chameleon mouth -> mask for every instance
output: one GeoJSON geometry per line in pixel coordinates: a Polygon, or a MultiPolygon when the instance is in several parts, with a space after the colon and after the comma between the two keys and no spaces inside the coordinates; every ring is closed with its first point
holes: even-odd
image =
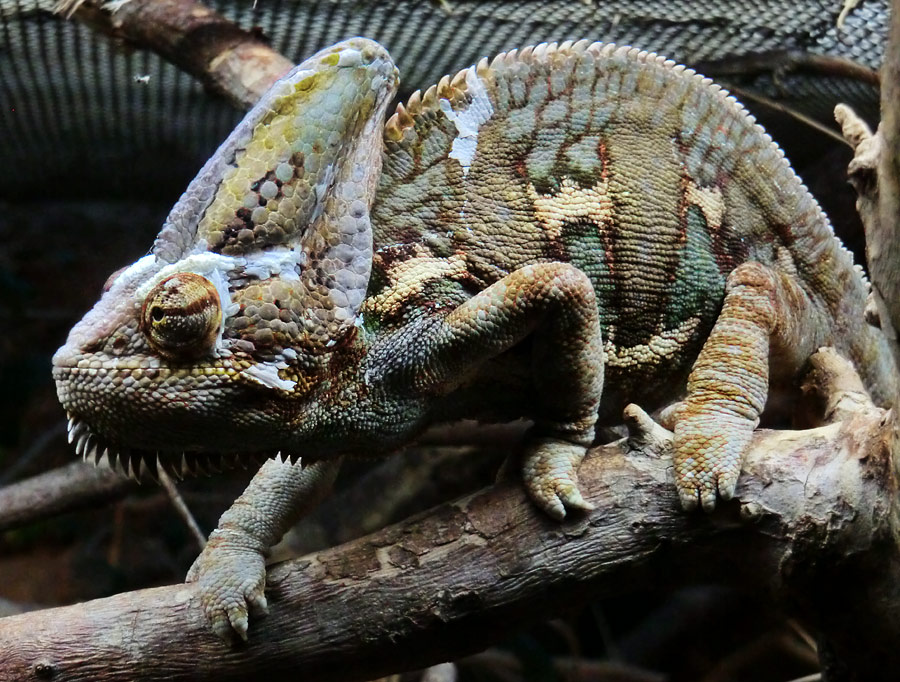
{"type": "Polygon", "coordinates": [[[75,445],[76,454],[98,466],[106,466],[136,481],[151,480],[158,483],[161,471],[178,480],[188,477],[205,476],[238,468],[246,469],[250,465],[259,466],[267,460],[280,457],[293,463],[300,461],[298,456],[282,456],[280,451],[230,454],[184,451],[152,451],[112,444],[103,437],[93,432],[87,423],[68,411],[68,442],[75,445]]]}

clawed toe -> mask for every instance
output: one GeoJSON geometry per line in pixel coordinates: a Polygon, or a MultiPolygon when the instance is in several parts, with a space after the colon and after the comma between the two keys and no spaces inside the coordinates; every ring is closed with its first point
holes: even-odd
{"type": "Polygon", "coordinates": [[[714,511],[718,500],[731,500],[734,496],[738,476],[725,472],[711,472],[703,481],[694,476],[685,475],[678,477],[677,488],[682,508],[686,511],[690,512],[700,507],[707,513],[714,511]]]}
{"type": "Polygon", "coordinates": [[[188,574],[188,582],[196,582],[202,609],[206,618],[215,634],[228,643],[235,643],[235,636],[247,642],[250,615],[264,615],[267,611],[267,601],[265,597],[265,560],[260,552],[234,549],[210,551],[209,546],[197,559],[188,574]]]}
{"type": "Polygon", "coordinates": [[[585,447],[561,441],[543,440],[535,443],[527,449],[523,461],[523,477],[528,494],[537,505],[554,520],[564,520],[568,510],[589,511],[594,509],[593,505],[585,500],[579,488],[577,478],[577,467],[584,455],[585,447]]]}

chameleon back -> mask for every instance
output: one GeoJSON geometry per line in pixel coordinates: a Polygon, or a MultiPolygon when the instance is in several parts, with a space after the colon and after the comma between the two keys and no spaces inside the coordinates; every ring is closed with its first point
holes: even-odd
{"type": "Polygon", "coordinates": [[[711,81],[658,56],[631,48],[581,42],[516,50],[472,67],[414,97],[388,121],[385,138],[387,151],[373,215],[376,251],[385,257],[388,282],[393,270],[414,268],[409,260],[423,258],[446,275],[485,287],[524,265],[550,261],[571,262],[589,275],[598,297],[607,370],[604,407],[617,417],[623,402],[648,399],[643,387],[669,385],[684,378],[719,313],[728,274],[745,261],[757,261],[796,278],[819,318],[810,327],[820,330],[812,345],[834,344],[855,360],[876,398],[885,399],[890,373],[878,333],[862,321],[868,285],[834,236],[828,220],[771,139],[737,101],[711,81]],[[398,255],[397,244],[418,244],[398,255]]]}

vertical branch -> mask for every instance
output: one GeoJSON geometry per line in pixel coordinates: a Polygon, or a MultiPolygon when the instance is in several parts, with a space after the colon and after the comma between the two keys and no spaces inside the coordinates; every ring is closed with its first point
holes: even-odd
{"type": "MultiPolygon", "coordinates": [[[[882,119],[879,131],[883,141],[878,170],[879,192],[879,228],[875,247],[869,253],[873,285],[881,315],[883,328],[893,333],[888,333],[895,359],[900,369],[900,268],[900,170],[900,0],[893,0],[891,11],[891,26],[882,69],[881,110],[882,119]]],[[[895,472],[900,471],[900,396],[895,394],[890,447],[895,472]]],[[[895,529],[900,510],[900,506],[895,500],[894,509],[895,529]]]]}
{"type": "Polygon", "coordinates": [[[871,235],[869,241],[869,261],[874,285],[881,297],[888,320],[882,320],[883,324],[890,323],[895,332],[900,332],[900,227],[898,223],[900,219],[900,0],[893,0],[892,4],[890,33],[882,69],[881,88],[881,119],[880,131],[883,141],[878,170],[879,184],[879,209],[878,234],[871,235]]]}
{"type": "MultiPolygon", "coordinates": [[[[891,24],[881,75],[881,108],[882,120],[877,133],[873,135],[867,125],[846,104],[839,104],[835,109],[835,117],[841,126],[844,137],[854,149],[854,158],[848,166],[848,178],[858,193],[857,208],[865,228],[867,257],[873,288],[874,298],[883,331],[888,339],[896,365],[900,367],[900,247],[900,157],[900,0],[892,0],[891,24]]],[[[894,405],[900,405],[900,395],[894,395],[894,405]]]]}

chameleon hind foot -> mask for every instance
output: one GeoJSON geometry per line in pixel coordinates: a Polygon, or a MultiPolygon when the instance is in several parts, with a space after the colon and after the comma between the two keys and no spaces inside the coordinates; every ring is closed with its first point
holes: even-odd
{"type": "Polygon", "coordinates": [[[748,447],[768,395],[769,369],[773,348],[780,362],[788,361],[792,367],[801,367],[811,351],[810,340],[797,331],[814,323],[800,324],[811,313],[804,293],[791,279],[760,263],[746,261],[728,276],[722,309],[688,377],[686,398],[678,410],[675,427],[674,456],[676,483],[683,508],[689,511],[700,505],[707,512],[714,510],[718,498],[731,499],[734,495],[743,455],[748,447]]]}
{"type": "Polygon", "coordinates": [[[684,403],[679,402],[666,407],[657,416],[659,423],[636,404],[626,406],[623,415],[629,434],[628,439],[630,447],[658,455],[673,456],[677,491],[683,508],[689,511],[699,506],[708,512],[714,508],[717,498],[728,500],[733,497],[740,470],[741,456],[753,431],[744,421],[713,412],[708,414],[696,413],[692,419],[680,421],[680,415],[684,409],[684,403]]]}
{"type": "Polygon", "coordinates": [[[568,510],[590,511],[595,507],[584,499],[578,486],[577,469],[586,452],[587,447],[559,440],[542,438],[527,443],[522,463],[523,477],[526,491],[539,508],[556,520],[563,520],[568,510]]]}
{"type": "Polygon", "coordinates": [[[741,468],[742,456],[749,444],[756,422],[724,413],[711,411],[705,414],[696,414],[690,419],[682,419],[676,424],[674,444],[674,458],[676,485],[682,506],[686,510],[696,509],[699,505],[704,511],[711,512],[715,507],[717,499],[728,500],[733,498],[741,468]]]}

